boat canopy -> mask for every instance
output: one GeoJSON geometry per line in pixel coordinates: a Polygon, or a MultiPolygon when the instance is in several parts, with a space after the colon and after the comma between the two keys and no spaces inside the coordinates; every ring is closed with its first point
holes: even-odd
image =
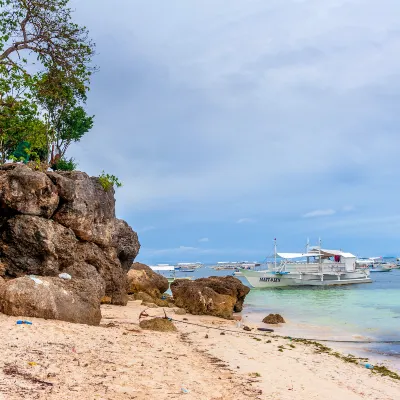
{"type": "Polygon", "coordinates": [[[154,271],[174,271],[175,269],[175,267],[173,266],[159,265],[161,266],[150,266],[150,268],[154,271]]]}
{"type": "Polygon", "coordinates": [[[302,258],[309,257],[317,257],[321,254],[322,257],[340,256],[344,258],[356,258],[356,256],[350,253],[344,252],[338,250],[334,250],[320,249],[312,248],[311,252],[305,253],[280,253],[282,252],[277,253],[277,256],[281,258],[288,259],[302,258]]]}
{"type": "Polygon", "coordinates": [[[283,253],[279,252],[278,254],[277,252],[277,256],[281,258],[288,259],[302,258],[309,257],[315,257],[319,255],[316,253],[283,253]]]}

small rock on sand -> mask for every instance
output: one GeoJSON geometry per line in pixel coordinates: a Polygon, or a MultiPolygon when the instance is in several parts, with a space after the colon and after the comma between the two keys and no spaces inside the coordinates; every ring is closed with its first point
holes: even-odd
{"type": "Polygon", "coordinates": [[[264,318],[262,322],[268,324],[274,324],[285,323],[285,321],[283,317],[279,314],[270,314],[264,318]]]}
{"type": "Polygon", "coordinates": [[[142,329],[149,330],[164,332],[173,332],[177,331],[176,327],[175,326],[170,320],[163,318],[155,318],[153,319],[145,320],[141,321],[139,325],[142,329]]]}

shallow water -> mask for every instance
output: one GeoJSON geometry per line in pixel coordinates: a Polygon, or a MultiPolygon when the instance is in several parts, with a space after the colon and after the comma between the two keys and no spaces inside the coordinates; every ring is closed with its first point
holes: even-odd
{"type": "MultiPolygon", "coordinates": [[[[246,299],[243,313],[248,321],[262,325],[262,319],[269,313],[281,313],[288,323],[276,329],[280,333],[290,336],[317,339],[395,341],[400,341],[400,269],[384,273],[371,273],[374,283],[333,287],[311,287],[264,289],[252,289],[246,299]]],[[[400,343],[358,344],[328,343],[333,347],[340,348],[349,353],[365,356],[377,361],[385,361],[400,370],[400,343]]],[[[225,276],[232,273],[229,271],[216,271],[205,267],[187,275],[195,278],[213,275],[225,276]]],[[[243,283],[248,283],[242,278],[243,283]]]]}

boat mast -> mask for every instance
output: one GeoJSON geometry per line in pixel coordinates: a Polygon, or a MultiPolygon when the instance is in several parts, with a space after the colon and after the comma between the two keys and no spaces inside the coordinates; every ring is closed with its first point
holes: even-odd
{"type": "Polygon", "coordinates": [[[277,262],[277,249],[276,238],[274,238],[274,267],[276,270],[277,262]]]}
{"type": "MultiPolygon", "coordinates": [[[[309,252],[309,238],[307,238],[306,249],[306,254],[310,253],[309,252]]],[[[309,262],[309,258],[307,255],[307,265],[309,262]]]]}
{"type": "Polygon", "coordinates": [[[321,255],[321,238],[319,238],[319,269],[321,273],[322,271],[321,255]]]}

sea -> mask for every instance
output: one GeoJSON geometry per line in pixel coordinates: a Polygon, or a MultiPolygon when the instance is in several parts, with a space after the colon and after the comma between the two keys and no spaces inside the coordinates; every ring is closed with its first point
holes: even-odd
{"type": "MultiPolygon", "coordinates": [[[[280,313],[287,323],[275,328],[276,333],[292,337],[320,340],[331,340],[327,346],[341,351],[346,354],[352,354],[359,357],[366,357],[373,363],[381,363],[400,372],[400,269],[396,269],[389,272],[371,272],[372,283],[329,287],[309,287],[258,289],[251,289],[245,300],[243,315],[244,320],[263,327],[262,318],[271,313],[280,313]],[[370,341],[375,343],[356,343],[370,341]]],[[[216,271],[209,266],[205,266],[192,273],[177,273],[177,277],[182,276],[191,276],[195,278],[211,276],[221,276],[232,275],[231,271],[216,271]]],[[[249,285],[245,278],[240,277],[243,283],[249,285]]]]}

